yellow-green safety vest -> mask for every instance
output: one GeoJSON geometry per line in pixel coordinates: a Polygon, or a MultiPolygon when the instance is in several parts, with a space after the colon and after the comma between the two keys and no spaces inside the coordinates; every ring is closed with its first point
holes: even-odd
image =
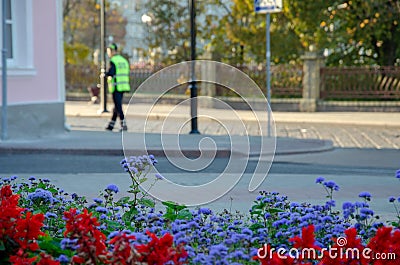
{"type": "Polygon", "coordinates": [[[115,55],[111,58],[111,62],[115,64],[116,74],[112,78],[108,78],[108,89],[111,94],[115,91],[115,87],[118,92],[129,92],[130,90],[129,77],[130,69],[128,61],[122,56],[120,55],[115,55]]]}

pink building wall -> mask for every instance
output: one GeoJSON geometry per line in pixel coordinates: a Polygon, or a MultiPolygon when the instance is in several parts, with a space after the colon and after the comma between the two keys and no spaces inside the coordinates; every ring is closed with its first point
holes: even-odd
{"type": "MultiPolygon", "coordinates": [[[[13,32],[14,44],[14,56],[7,66],[7,123],[9,139],[24,139],[42,137],[53,134],[65,133],[65,120],[64,107],[65,95],[62,15],[62,0],[13,0],[14,10],[13,16],[18,18],[15,27],[17,31],[13,32]]],[[[0,105],[2,104],[1,93],[0,94],[0,105]]],[[[0,81],[0,92],[2,92],[0,81]]]]}
{"type": "Polygon", "coordinates": [[[57,20],[59,4],[53,0],[33,0],[32,8],[33,50],[33,64],[34,74],[20,75],[12,75],[12,66],[8,66],[9,70],[7,86],[8,95],[7,100],[9,105],[25,103],[64,102],[63,89],[60,85],[59,79],[64,77],[60,75],[59,67],[63,65],[63,58],[59,58],[59,33],[57,32],[58,26],[57,20]]]}

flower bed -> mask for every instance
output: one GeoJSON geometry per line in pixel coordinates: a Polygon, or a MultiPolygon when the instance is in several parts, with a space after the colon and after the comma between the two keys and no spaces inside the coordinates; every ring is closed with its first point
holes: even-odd
{"type": "MultiPolygon", "coordinates": [[[[140,188],[140,184],[148,180],[149,169],[157,162],[153,156],[131,157],[121,162],[122,166],[130,176],[132,184],[127,191],[132,195],[115,200],[115,196],[119,191],[117,186],[110,184],[101,192],[99,197],[90,201],[76,194],[68,194],[45,179],[30,178],[26,181],[14,177],[2,179],[0,194],[0,264],[204,264],[393,264],[397,264],[400,257],[400,216],[398,210],[400,198],[389,198],[396,211],[396,219],[386,225],[380,221],[369,206],[371,195],[366,192],[359,194],[360,202],[344,202],[342,211],[335,210],[334,193],[340,188],[333,182],[319,178],[315,181],[326,190],[328,200],[322,205],[290,202],[286,197],[274,192],[260,192],[248,214],[225,211],[214,213],[208,208],[190,209],[172,202],[163,202],[166,211],[158,212],[154,210],[155,204],[140,188]],[[384,254],[387,259],[376,259],[378,254],[384,254]],[[332,256],[331,249],[336,251],[337,257],[332,256]]],[[[153,181],[162,181],[162,176],[158,174],[153,181]]],[[[396,171],[396,177],[400,179],[400,171],[396,171]]]]}

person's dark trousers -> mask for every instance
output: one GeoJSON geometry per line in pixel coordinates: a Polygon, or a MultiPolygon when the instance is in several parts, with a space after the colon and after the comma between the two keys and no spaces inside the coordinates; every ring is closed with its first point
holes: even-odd
{"type": "Polygon", "coordinates": [[[121,92],[115,91],[112,94],[113,98],[114,106],[113,112],[111,120],[108,125],[107,130],[113,130],[117,117],[119,117],[121,122],[121,130],[127,130],[127,128],[123,111],[122,107],[123,95],[125,93],[121,92]]]}
{"type": "Polygon", "coordinates": [[[114,91],[112,95],[113,97],[114,106],[112,118],[111,120],[115,122],[118,116],[122,122],[124,119],[124,115],[122,107],[123,93],[123,92],[114,91]]]}

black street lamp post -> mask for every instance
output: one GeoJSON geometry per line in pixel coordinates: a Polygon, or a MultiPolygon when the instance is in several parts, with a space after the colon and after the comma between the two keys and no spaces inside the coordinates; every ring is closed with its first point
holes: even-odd
{"type": "Polygon", "coordinates": [[[105,53],[105,30],[106,32],[105,25],[105,1],[107,0],[100,0],[100,31],[100,51],[101,63],[100,84],[100,91],[101,109],[98,111],[101,113],[108,112],[107,107],[107,95],[106,84],[105,69],[106,65],[105,60],[106,62],[105,53]]]}
{"type": "Polygon", "coordinates": [[[196,17],[195,0],[189,0],[190,18],[190,24],[191,46],[191,59],[190,80],[189,85],[191,101],[191,129],[190,134],[201,134],[198,130],[197,117],[197,91],[195,71],[196,49],[196,25],[195,21],[196,17]]]}

